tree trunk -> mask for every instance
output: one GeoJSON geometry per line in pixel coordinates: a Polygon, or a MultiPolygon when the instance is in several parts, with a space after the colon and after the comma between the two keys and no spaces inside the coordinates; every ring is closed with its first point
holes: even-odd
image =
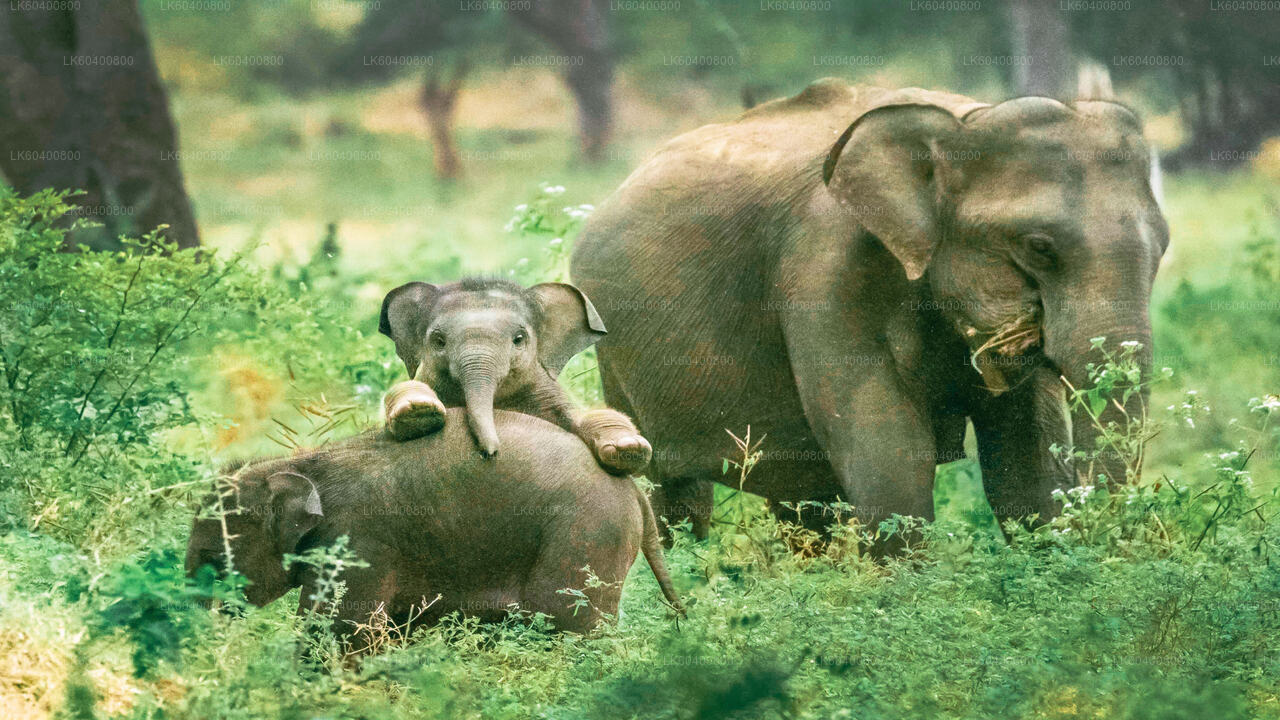
{"type": "Polygon", "coordinates": [[[1039,95],[1067,101],[1075,98],[1075,71],[1070,44],[1069,27],[1056,0],[1008,0],[1013,44],[1012,70],[1015,89],[1021,95],[1039,95]]]}
{"type": "Polygon", "coordinates": [[[1251,82],[1233,77],[1230,70],[1211,60],[1187,74],[1182,83],[1183,95],[1195,98],[1194,102],[1182,105],[1182,114],[1189,131],[1189,139],[1178,149],[1169,155],[1166,167],[1171,170],[1179,170],[1191,166],[1212,166],[1220,168],[1230,168],[1250,161],[1257,156],[1259,143],[1280,130],[1280,83],[1251,82]]]}
{"type": "Polygon", "coordinates": [[[446,180],[456,179],[461,171],[461,165],[453,135],[453,114],[457,97],[468,68],[467,63],[463,60],[457,66],[449,83],[441,83],[443,71],[429,70],[420,98],[421,103],[427,117],[433,146],[433,165],[437,177],[446,180]]]}
{"type": "Polygon", "coordinates": [[[578,106],[580,144],[584,155],[590,161],[600,161],[611,137],[613,118],[612,84],[615,59],[610,42],[607,10],[602,0],[540,0],[521,10],[510,10],[513,19],[539,36],[561,55],[566,71],[564,78],[578,106]]]}
{"type": "Polygon", "coordinates": [[[13,9],[0,15],[0,171],[14,188],[25,195],[46,188],[85,190],[76,200],[81,216],[104,225],[75,232],[69,238],[69,244],[84,243],[95,249],[119,248],[118,235],[146,233],[162,223],[170,226],[164,235],[186,248],[200,244],[194,215],[184,187],[175,132],[165,95],[135,0],[74,3],[75,10],[13,9]]]}

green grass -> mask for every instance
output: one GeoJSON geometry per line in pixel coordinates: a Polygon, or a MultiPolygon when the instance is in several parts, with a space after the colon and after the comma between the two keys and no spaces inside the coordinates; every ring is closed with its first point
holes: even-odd
{"type": "Polygon", "coordinates": [[[659,138],[622,133],[603,164],[585,167],[579,160],[574,138],[565,132],[460,127],[456,138],[465,170],[458,182],[441,182],[431,173],[431,143],[409,135],[369,131],[361,119],[372,98],[370,93],[350,93],[311,101],[283,100],[245,107],[221,96],[200,96],[175,102],[183,149],[190,157],[183,165],[202,228],[215,247],[238,247],[255,240],[264,244],[263,260],[305,260],[317,245],[328,222],[337,222],[339,238],[350,252],[344,270],[392,282],[420,277],[442,259],[458,257],[467,272],[490,272],[505,268],[537,248],[514,241],[502,231],[514,205],[549,180],[569,188],[566,204],[599,202],[618,184],[659,138]],[[249,129],[229,141],[209,127],[223,122],[229,113],[244,113],[249,129]]]}

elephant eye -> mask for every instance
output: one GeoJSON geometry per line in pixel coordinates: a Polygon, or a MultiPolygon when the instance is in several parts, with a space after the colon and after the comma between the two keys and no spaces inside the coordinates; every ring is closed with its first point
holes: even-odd
{"type": "Polygon", "coordinates": [[[1033,259],[1042,265],[1051,265],[1056,262],[1056,257],[1053,240],[1047,235],[1040,233],[1034,233],[1026,235],[1024,239],[1033,259]]]}
{"type": "Polygon", "coordinates": [[[520,330],[516,332],[513,338],[513,344],[516,346],[523,346],[527,340],[527,335],[524,330],[520,330]]]}
{"type": "Polygon", "coordinates": [[[446,342],[445,336],[440,331],[433,331],[429,337],[429,342],[432,348],[438,350],[444,349],[446,342]]]}

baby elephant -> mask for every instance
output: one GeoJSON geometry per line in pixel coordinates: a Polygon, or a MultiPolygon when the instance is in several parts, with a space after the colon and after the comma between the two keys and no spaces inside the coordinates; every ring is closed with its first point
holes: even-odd
{"type": "MultiPolygon", "coordinates": [[[[259,607],[302,585],[302,607],[309,607],[317,579],[307,565],[283,566],[282,555],[325,546],[346,534],[350,547],[369,567],[345,569],[340,577],[348,587],[338,602],[328,607],[335,616],[334,632],[352,637],[354,648],[368,647],[356,628],[381,610],[396,624],[431,622],[454,610],[490,622],[516,610],[546,613],[559,631],[587,632],[606,614],[616,617],[623,583],[639,551],[644,554],[668,602],[678,610],[679,601],[671,586],[648,501],[630,479],[605,474],[579,439],[536,417],[499,411],[494,418],[506,441],[502,454],[488,459],[475,452],[459,409],[449,409],[443,431],[410,442],[397,441],[380,432],[366,434],[298,456],[253,462],[240,467],[224,490],[222,504],[235,569],[252,581],[245,591],[249,601],[259,607]],[[581,590],[590,604],[579,608],[568,589],[581,590]]],[[[185,560],[189,575],[205,564],[225,566],[224,536],[221,519],[196,517],[185,560]]]]}
{"type": "Polygon", "coordinates": [[[556,380],[561,370],[574,355],[590,346],[606,333],[604,324],[588,299],[576,287],[561,283],[543,283],[527,289],[503,280],[469,279],[443,287],[416,281],[392,290],[383,301],[379,330],[390,337],[412,380],[397,384],[384,399],[387,428],[396,439],[407,440],[433,432],[443,425],[446,407],[465,406],[468,423],[482,452],[488,457],[498,453],[500,443],[493,420],[493,408],[516,411],[545,419],[581,437],[607,471],[624,474],[642,471],[649,461],[652,448],[626,416],[610,409],[578,411],[556,380]]]}

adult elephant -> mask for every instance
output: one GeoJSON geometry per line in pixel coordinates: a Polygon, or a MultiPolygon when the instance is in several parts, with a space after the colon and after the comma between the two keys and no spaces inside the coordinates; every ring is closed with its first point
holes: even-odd
{"type": "MultiPolygon", "coordinates": [[[[671,520],[690,516],[698,536],[707,535],[714,482],[733,449],[725,429],[769,437],[746,489],[774,501],[845,500],[870,524],[897,513],[931,518],[935,465],[962,456],[967,419],[974,425],[986,493],[999,518],[1055,514],[1051,491],[1074,482],[1072,471],[1049,450],[1053,443],[1091,449],[1098,431],[1086,418],[1068,416],[1061,379],[1086,386],[1093,338],[1140,341],[1139,362],[1145,372],[1151,361],[1148,297],[1169,232],[1150,187],[1150,162],[1138,119],[1120,104],[1098,101],[1070,104],[1029,96],[990,106],[940,92],[859,87],[823,79],[796,96],[759,106],[731,122],[702,127],[666,143],[594,213],[574,248],[572,274],[612,331],[597,347],[607,403],[631,414],[654,447],[655,511],[671,520]],[[978,373],[971,358],[1001,330],[1029,329],[1000,356],[983,351],[978,373]]],[[[1123,477],[1119,460],[1104,457],[1101,469],[1123,477]]],[[[1135,411],[1146,398],[1135,393],[1127,410],[1135,411]]]]}

